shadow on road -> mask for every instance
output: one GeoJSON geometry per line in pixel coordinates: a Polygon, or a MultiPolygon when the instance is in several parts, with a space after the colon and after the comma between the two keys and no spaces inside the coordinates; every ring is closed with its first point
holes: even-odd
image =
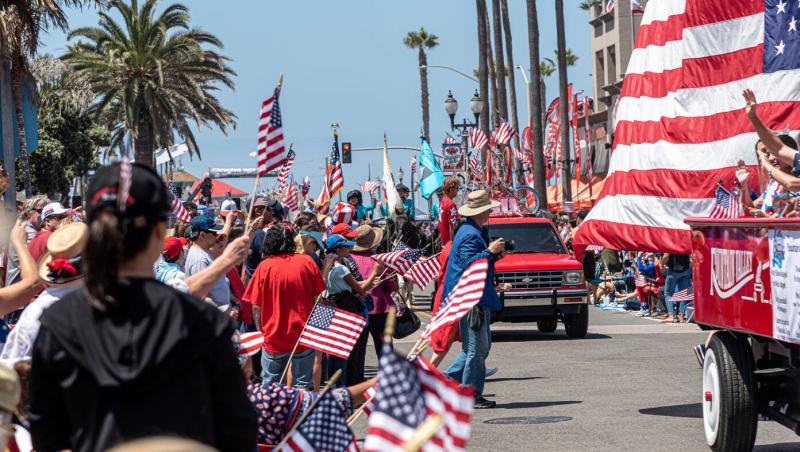
{"type": "MultiPolygon", "coordinates": [[[[541,333],[535,330],[531,331],[509,330],[501,330],[497,331],[492,331],[492,341],[497,342],[532,341],[570,341],[575,339],[568,338],[565,334],[553,333],[541,333]]],[[[604,339],[611,339],[611,336],[593,333],[588,333],[585,337],[579,340],[604,339]]]]}
{"type": "Polygon", "coordinates": [[[509,381],[522,381],[542,379],[547,377],[533,376],[528,377],[503,377],[486,379],[485,382],[487,383],[491,383],[509,381]]]}
{"type": "Polygon", "coordinates": [[[796,451],[800,450],[800,443],[796,442],[790,443],[781,443],[766,445],[757,445],[753,448],[753,452],[783,452],[796,451]]]}
{"type": "Polygon", "coordinates": [[[536,408],[541,408],[543,407],[554,406],[576,404],[582,403],[582,401],[540,401],[536,402],[520,402],[502,403],[498,403],[496,406],[497,409],[513,409],[536,408]]]}
{"type": "Polygon", "coordinates": [[[687,404],[666,406],[640,409],[639,414],[661,416],[691,418],[702,418],[702,403],[693,403],[691,404],[687,404]]]}

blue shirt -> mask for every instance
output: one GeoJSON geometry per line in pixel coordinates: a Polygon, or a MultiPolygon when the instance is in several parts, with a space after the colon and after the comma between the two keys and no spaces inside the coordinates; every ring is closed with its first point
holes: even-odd
{"type": "Polygon", "coordinates": [[[655,271],[655,267],[654,263],[646,263],[640,258],[642,257],[637,257],[637,266],[640,272],[644,275],[652,279],[658,279],[655,271]]]}
{"type": "Polygon", "coordinates": [[[487,258],[489,263],[488,273],[482,297],[478,305],[486,309],[497,311],[501,309],[501,304],[494,286],[494,265],[495,259],[488,249],[489,240],[488,229],[480,227],[469,217],[456,233],[448,259],[448,264],[443,287],[442,305],[446,300],[467,267],[476,260],[482,258],[487,258]]]}
{"type": "Polygon", "coordinates": [[[361,203],[354,206],[355,214],[355,220],[359,222],[363,222],[367,219],[372,219],[373,210],[375,209],[375,204],[367,206],[361,203]]]}

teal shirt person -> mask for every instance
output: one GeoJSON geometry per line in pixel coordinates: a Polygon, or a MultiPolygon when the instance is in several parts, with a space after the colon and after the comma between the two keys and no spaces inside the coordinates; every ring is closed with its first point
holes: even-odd
{"type": "MultiPolygon", "coordinates": [[[[412,200],[408,199],[402,200],[403,206],[403,213],[413,220],[415,217],[415,208],[412,200]]],[[[381,203],[381,211],[384,217],[388,217],[388,212],[385,204],[381,203]]]]}
{"type": "Polygon", "coordinates": [[[361,203],[355,204],[355,214],[356,220],[360,223],[368,219],[372,220],[373,212],[376,207],[374,202],[370,205],[365,205],[361,203]]]}

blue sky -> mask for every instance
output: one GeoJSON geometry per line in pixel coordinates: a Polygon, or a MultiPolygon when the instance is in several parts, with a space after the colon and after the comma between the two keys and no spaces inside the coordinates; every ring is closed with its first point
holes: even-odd
{"type": "MultiPolygon", "coordinates": [[[[318,194],[323,173],[322,160],[331,149],[330,123],[339,122],[341,141],[351,141],[354,147],[380,146],[386,130],[390,145],[418,146],[421,118],[417,53],[401,44],[406,33],[422,26],[439,37],[440,45],[428,53],[430,65],[449,65],[471,74],[477,63],[475,3],[467,0],[345,1],[192,1],[183,2],[189,7],[194,26],[216,34],[225,45],[224,53],[233,59],[231,66],[238,74],[234,79],[237,89],[221,93],[221,101],[239,117],[237,129],[226,136],[217,130],[200,130],[197,136],[203,160],[184,159],[184,167],[198,177],[210,167],[243,167],[256,165],[248,153],[255,151],[258,114],[261,101],[270,95],[280,71],[286,74],[281,102],[287,144],[292,142],[297,153],[294,174],[297,180],[310,175],[314,197],[318,194]]],[[[429,69],[432,147],[438,149],[450,124],[442,105],[450,88],[459,102],[458,118],[472,117],[467,104],[477,84],[449,70],[429,69]]],[[[581,58],[568,75],[578,89],[591,90],[591,56],[588,14],[577,7],[578,2],[567,1],[565,7],[567,45],[581,58]]],[[[529,65],[526,1],[509,0],[515,64],[529,65]]],[[[344,166],[345,190],[355,188],[365,180],[369,165],[374,179],[381,172],[382,153],[354,153],[354,164],[344,166]]],[[[545,1],[538,4],[541,41],[541,56],[553,58],[556,41],[553,1],[545,1]]],[[[61,32],[44,35],[42,52],[58,56],[64,53],[66,38],[61,32]]],[[[69,10],[70,27],[96,25],[97,10],[69,10]]],[[[518,114],[521,122],[527,118],[524,82],[517,71],[518,114]]],[[[391,151],[392,167],[407,169],[412,153],[407,151],[391,151]]],[[[557,94],[557,73],[547,80],[548,100],[557,94]]],[[[252,189],[252,180],[236,179],[226,181],[248,192],[252,189]]],[[[270,187],[274,182],[270,179],[261,187],[270,187]]],[[[171,0],[161,0],[162,7],[171,0]]]]}

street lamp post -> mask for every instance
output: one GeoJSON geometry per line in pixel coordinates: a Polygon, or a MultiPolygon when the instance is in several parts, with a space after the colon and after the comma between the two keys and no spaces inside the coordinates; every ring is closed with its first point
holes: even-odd
{"type": "Polygon", "coordinates": [[[454,131],[458,129],[462,140],[462,148],[464,152],[464,172],[469,173],[469,164],[466,152],[468,148],[469,131],[479,127],[479,116],[484,107],[484,102],[480,97],[477,89],[470,101],[470,109],[474,116],[474,122],[469,122],[465,117],[460,124],[455,122],[455,118],[458,108],[458,103],[449,89],[447,98],[444,103],[444,108],[450,119],[451,129],[454,131]]]}

